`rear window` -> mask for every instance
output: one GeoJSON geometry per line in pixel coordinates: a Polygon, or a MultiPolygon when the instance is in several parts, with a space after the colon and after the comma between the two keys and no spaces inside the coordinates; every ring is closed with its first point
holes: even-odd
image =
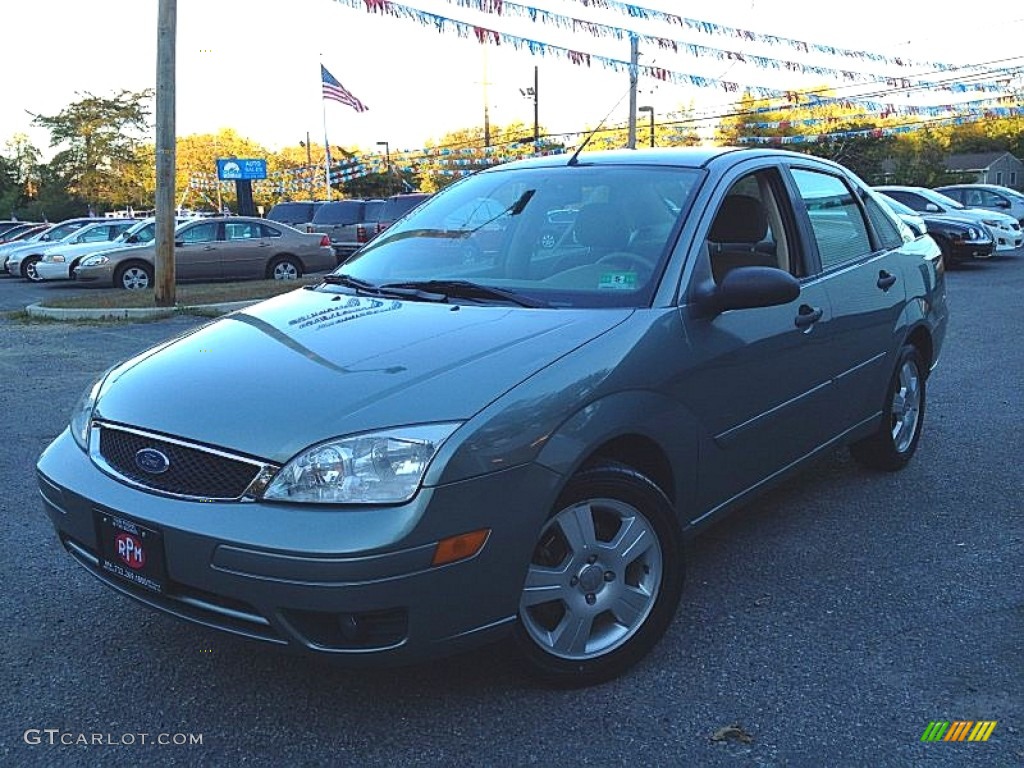
{"type": "Polygon", "coordinates": [[[326,203],[317,211],[313,219],[313,225],[325,224],[330,225],[344,225],[355,224],[363,221],[364,201],[350,200],[326,203]]]}
{"type": "Polygon", "coordinates": [[[380,217],[380,221],[393,222],[400,218],[428,198],[431,195],[425,194],[412,194],[389,198],[384,205],[380,217]]]}
{"type": "Polygon", "coordinates": [[[371,200],[366,202],[364,214],[364,221],[371,222],[375,222],[380,220],[386,201],[382,200],[371,200]]]}
{"type": "Polygon", "coordinates": [[[316,204],[312,202],[287,202],[274,205],[268,213],[267,218],[285,223],[292,222],[308,222],[312,220],[316,204]]]}

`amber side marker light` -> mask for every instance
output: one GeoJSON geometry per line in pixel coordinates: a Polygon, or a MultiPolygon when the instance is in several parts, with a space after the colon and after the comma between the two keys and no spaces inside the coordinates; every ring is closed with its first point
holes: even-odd
{"type": "Polygon", "coordinates": [[[490,534],[490,529],[483,529],[446,538],[438,542],[432,561],[433,566],[442,565],[471,557],[477,554],[482,548],[490,534]]]}

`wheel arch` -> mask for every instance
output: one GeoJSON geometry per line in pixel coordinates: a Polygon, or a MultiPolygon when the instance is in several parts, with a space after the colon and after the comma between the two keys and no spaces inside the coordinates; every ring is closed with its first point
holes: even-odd
{"type": "Polygon", "coordinates": [[[301,257],[289,251],[283,251],[274,254],[267,260],[265,268],[265,274],[270,277],[273,267],[277,262],[287,260],[293,261],[299,265],[304,273],[307,267],[301,257]]]}
{"type": "Polygon", "coordinates": [[[616,393],[581,408],[552,432],[536,459],[538,463],[560,473],[564,485],[579,471],[606,461],[622,464],[642,473],[658,486],[676,509],[683,527],[690,517],[683,513],[693,503],[699,455],[699,424],[695,418],[675,401],[654,392],[631,391],[616,393]]]}

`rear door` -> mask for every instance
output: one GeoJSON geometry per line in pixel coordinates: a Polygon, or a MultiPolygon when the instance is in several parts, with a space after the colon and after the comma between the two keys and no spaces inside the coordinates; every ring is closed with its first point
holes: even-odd
{"type": "Polygon", "coordinates": [[[811,234],[810,239],[822,271],[822,278],[833,314],[832,343],[828,351],[836,388],[835,404],[842,417],[845,430],[875,414],[881,406],[896,352],[895,331],[905,302],[906,288],[902,273],[902,235],[878,202],[851,180],[840,174],[821,167],[799,167],[795,164],[790,168],[792,181],[800,201],[799,209],[811,234]]]}
{"type": "Polygon", "coordinates": [[[222,276],[221,260],[221,222],[214,220],[204,220],[182,228],[176,235],[175,263],[177,278],[184,280],[216,280],[222,276]]]}
{"type": "Polygon", "coordinates": [[[223,242],[220,246],[220,263],[223,277],[231,279],[252,279],[264,276],[267,250],[270,244],[262,235],[261,223],[253,221],[227,221],[222,222],[224,235],[223,242]]]}

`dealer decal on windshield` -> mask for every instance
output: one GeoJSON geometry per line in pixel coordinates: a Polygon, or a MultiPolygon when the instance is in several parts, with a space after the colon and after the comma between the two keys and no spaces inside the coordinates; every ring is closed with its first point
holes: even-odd
{"type": "Polygon", "coordinates": [[[601,275],[599,280],[598,289],[625,290],[636,290],[637,284],[637,275],[633,272],[609,272],[601,275]]]}

